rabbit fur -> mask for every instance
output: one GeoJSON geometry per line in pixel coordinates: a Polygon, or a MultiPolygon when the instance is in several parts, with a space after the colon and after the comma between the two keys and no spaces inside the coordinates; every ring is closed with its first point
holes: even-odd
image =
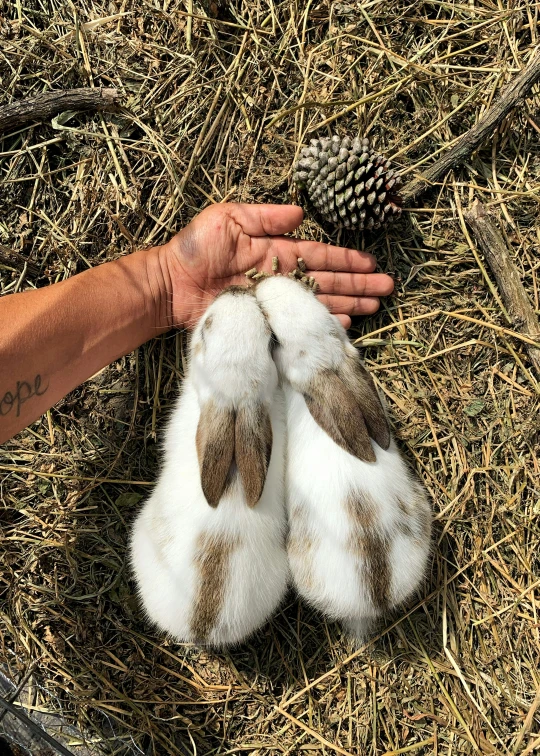
{"type": "Polygon", "coordinates": [[[239,643],[261,626],[280,604],[290,577],[285,545],[286,517],[284,498],[285,428],[284,401],[271,351],[271,332],[252,289],[232,286],[218,296],[195,327],[190,346],[189,371],[165,432],[163,465],[156,486],[134,522],[130,546],[131,563],[142,602],[150,620],[179,640],[220,647],[239,643]]]}
{"type": "Polygon", "coordinates": [[[352,636],[361,642],[371,630],[375,619],[413,595],[424,575],[430,551],[431,514],[429,501],[423,486],[413,477],[392,439],[386,415],[373,382],[339,322],[303,283],[278,275],[257,283],[256,295],[277,341],[272,353],[284,386],[287,421],[286,494],[289,528],[287,551],[294,584],[302,597],[329,617],[341,621],[352,636]]]}

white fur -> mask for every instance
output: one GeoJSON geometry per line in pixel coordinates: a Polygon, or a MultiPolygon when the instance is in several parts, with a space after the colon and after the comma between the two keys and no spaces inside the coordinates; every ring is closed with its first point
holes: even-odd
{"type": "Polygon", "coordinates": [[[224,601],[216,623],[205,642],[215,646],[239,643],[261,626],[276,609],[286,590],[289,574],[285,544],[286,518],[284,500],[285,419],[282,393],[278,385],[277,372],[270,355],[268,329],[255,297],[249,296],[224,293],[213,303],[193,333],[190,370],[166,430],[164,463],[156,487],[136,519],[131,540],[131,561],[142,601],[150,619],[179,640],[197,642],[190,625],[201,580],[195,559],[201,538],[224,537],[235,545],[231,555],[224,601]],[[236,407],[246,401],[261,400],[269,407],[273,438],[272,452],[263,494],[253,509],[246,505],[242,485],[238,477],[215,509],[209,506],[202,491],[196,445],[196,434],[201,408],[208,400],[227,407],[236,407]],[[212,318],[211,330],[204,332],[203,323],[210,314],[212,318]]]}
{"type": "Polygon", "coordinates": [[[369,588],[371,576],[368,561],[362,557],[361,546],[364,537],[375,534],[390,545],[390,575],[388,606],[393,607],[407,599],[418,587],[424,574],[430,549],[428,499],[421,485],[413,479],[393,440],[388,450],[383,450],[372,440],[376,463],[363,462],[337,445],[313,419],[301,392],[319,369],[337,367],[347,351],[354,350],[342,326],[305,286],[285,277],[273,277],[257,285],[257,296],[279,343],[273,354],[284,382],[287,418],[286,494],[289,523],[289,559],[294,582],[300,594],[333,619],[340,619],[356,638],[363,639],[373,620],[382,612],[373,604],[369,588]],[[352,517],[347,502],[357,494],[370,501],[374,510],[373,524],[366,530],[352,517]],[[410,510],[410,515],[404,514],[397,500],[410,510]]]}

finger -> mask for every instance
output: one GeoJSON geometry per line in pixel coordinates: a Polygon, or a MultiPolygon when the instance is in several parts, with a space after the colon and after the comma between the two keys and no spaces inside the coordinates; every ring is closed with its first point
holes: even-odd
{"type": "Polygon", "coordinates": [[[378,297],[390,295],[394,289],[394,282],[392,278],[386,274],[368,273],[337,273],[330,271],[319,272],[315,271],[308,271],[307,275],[313,276],[319,285],[321,294],[330,294],[334,295],[378,297]]]}
{"type": "Polygon", "coordinates": [[[291,269],[295,267],[297,258],[301,256],[312,271],[330,270],[357,273],[372,273],[376,267],[376,258],[369,253],[345,248],[336,247],[322,243],[284,237],[270,239],[272,254],[279,256],[284,268],[283,272],[289,272],[285,268],[292,265],[291,269]]]}
{"type": "Polygon", "coordinates": [[[308,267],[315,271],[327,270],[357,273],[366,273],[373,272],[376,267],[376,258],[370,253],[347,248],[338,247],[313,241],[295,240],[297,245],[297,257],[303,257],[308,267]]]}
{"type": "Polygon", "coordinates": [[[337,318],[346,330],[350,328],[352,322],[350,317],[342,314],[343,315],[336,315],[337,318]]]}
{"type": "Polygon", "coordinates": [[[319,300],[334,314],[351,316],[360,315],[366,315],[376,313],[380,305],[380,300],[376,297],[343,296],[325,295],[318,295],[319,300]]]}
{"type": "Polygon", "coordinates": [[[246,234],[253,236],[281,235],[294,230],[303,222],[303,211],[300,207],[291,205],[251,204],[230,203],[224,206],[230,215],[243,229],[246,234]]]}

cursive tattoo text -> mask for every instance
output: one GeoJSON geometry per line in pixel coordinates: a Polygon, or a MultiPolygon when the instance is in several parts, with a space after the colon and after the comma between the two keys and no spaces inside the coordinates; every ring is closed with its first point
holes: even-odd
{"type": "Polygon", "coordinates": [[[47,391],[48,386],[42,389],[41,382],[41,375],[37,373],[32,384],[26,381],[18,381],[13,391],[7,391],[4,395],[0,397],[0,416],[6,416],[15,409],[16,415],[19,418],[21,410],[23,404],[34,396],[41,396],[47,391]]]}

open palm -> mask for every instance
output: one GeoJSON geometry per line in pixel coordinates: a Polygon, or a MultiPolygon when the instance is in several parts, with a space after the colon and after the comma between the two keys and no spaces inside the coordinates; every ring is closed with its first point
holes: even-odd
{"type": "Polygon", "coordinates": [[[379,297],[391,294],[394,282],[388,275],[374,273],[376,265],[375,258],[369,254],[312,241],[292,239],[282,235],[299,227],[304,216],[300,207],[285,205],[252,205],[231,203],[215,205],[204,210],[166,245],[172,290],[172,318],[175,323],[193,325],[213,299],[222,289],[232,284],[245,283],[245,272],[252,267],[270,272],[273,257],[279,257],[281,273],[295,269],[298,256],[304,258],[309,272],[319,283],[319,297],[347,328],[350,324],[350,315],[375,313],[379,306],[379,297]]]}

